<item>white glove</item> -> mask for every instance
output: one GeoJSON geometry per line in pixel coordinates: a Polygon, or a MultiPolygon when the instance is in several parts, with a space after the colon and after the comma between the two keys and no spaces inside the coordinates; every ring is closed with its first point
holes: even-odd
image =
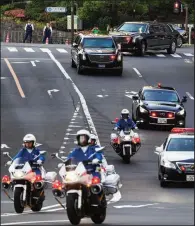
{"type": "Polygon", "coordinates": [[[118,128],[119,127],[115,127],[114,130],[117,130],[118,128]]]}
{"type": "Polygon", "coordinates": [[[138,127],[136,127],[134,128],[138,130],[138,127]]]}
{"type": "Polygon", "coordinates": [[[99,160],[99,159],[96,158],[92,160],[92,164],[95,164],[93,165],[98,164],[99,160]]]}
{"type": "Polygon", "coordinates": [[[37,160],[37,164],[41,165],[42,164],[42,160],[38,159],[40,160],[37,160]]]}
{"type": "Polygon", "coordinates": [[[9,161],[5,164],[9,166],[12,164],[12,161],[9,161]]]}

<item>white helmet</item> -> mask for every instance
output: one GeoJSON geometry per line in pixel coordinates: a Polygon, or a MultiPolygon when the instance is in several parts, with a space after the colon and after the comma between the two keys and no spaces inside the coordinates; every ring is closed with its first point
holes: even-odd
{"type": "Polygon", "coordinates": [[[80,146],[87,146],[89,144],[90,136],[90,132],[86,130],[79,130],[77,133],[76,137],[77,141],[77,144],[80,146]],[[82,138],[79,137],[83,136],[82,137],[82,138]],[[87,138],[84,137],[85,135],[86,137],[87,138]]]}
{"type": "Polygon", "coordinates": [[[33,146],[37,145],[36,144],[36,139],[34,135],[32,134],[26,134],[23,139],[24,144],[26,142],[33,142],[33,146]]]}
{"type": "Polygon", "coordinates": [[[129,115],[129,113],[128,109],[123,109],[121,112],[121,117],[124,119],[128,119],[129,115]]]}

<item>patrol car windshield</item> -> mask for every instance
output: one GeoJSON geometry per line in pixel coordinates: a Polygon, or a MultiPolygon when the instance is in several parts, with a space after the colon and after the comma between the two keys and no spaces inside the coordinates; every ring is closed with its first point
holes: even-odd
{"type": "Polygon", "coordinates": [[[179,102],[179,100],[178,96],[175,92],[171,91],[161,90],[146,90],[145,92],[144,90],[143,96],[143,100],[150,101],[156,101],[173,102],[179,102]]]}
{"type": "Polygon", "coordinates": [[[187,152],[190,151],[194,151],[194,138],[171,138],[167,147],[167,151],[178,151],[176,152],[183,151],[181,152],[185,151],[187,152]]]}
{"type": "Polygon", "coordinates": [[[110,39],[106,38],[85,38],[83,44],[84,48],[115,48],[114,44],[112,39],[108,38],[110,39]]]}
{"type": "Polygon", "coordinates": [[[142,24],[130,23],[126,23],[122,25],[118,30],[119,31],[134,32],[138,32],[142,33],[146,31],[147,24],[142,24]]]}

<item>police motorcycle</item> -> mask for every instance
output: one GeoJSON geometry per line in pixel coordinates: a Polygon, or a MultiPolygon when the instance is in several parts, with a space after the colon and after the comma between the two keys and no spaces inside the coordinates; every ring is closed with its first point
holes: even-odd
{"type": "MultiPolygon", "coordinates": [[[[122,158],[125,163],[129,164],[130,162],[131,157],[140,149],[141,145],[141,140],[138,134],[128,127],[123,130],[118,130],[117,134],[115,133],[111,133],[111,139],[110,143],[115,152],[122,158]]],[[[115,124],[117,123],[119,119],[117,117],[114,122],[113,120],[111,123],[111,124],[115,124]]]]}
{"type": "Polygon", "coordinates": [[[7,197],[13,201],[16,213],[23,213],[25,207],[30,207],[31,211],[37,212],[41,210],[45,199],[44,191],[47,183],[51,183],[55,180],[57,175],[56,172],[46,172],[44,168],[35,162],[32,162],[42,155],[46,154],[46,151],[40,151],[40,154],[34,158],[33,161],[25,161],[23,158],[18,158],[14,160],[10,157],[9,152],[3,152],[3,155],[8,157],[13,161],[9,161],[4,165],[10,166],[8,170],[10,174],[10,176],[7,175],[3,176],[2,181],[3,190],[7,197]],[[41,172],[41,175],[36,175],[36,173],[31,170],[37,168],[39,168],[41,172]],[[13,193],[13,198],[11,198],[8,192],[10,189],[13,193]]]}
{"type": "MultiPolygon", "coordinates": [[[[60,178],[61,176],[61,181],[57,180],[52,185],[53,190],[52,190],[56,200],[64,209],[66,209],[69,220],[73,225],[78,225],[83,217],[90,217],[95,224],[99,224],[103,223],[106,217],[106,212],[107,206],[106,195],[110,194],[110,193],[114,194],[118,191],[117,186],[113,185],[119,183],[119,179],[116,175],[115,180],[116,181],[112,181],[112,185],[108,183],[110,183],[110,180],[106,180],[105,174],[101,173],[101,181],[99,177],[94,177],[90,174],[88,174],[85,166],[93,163],[89,160],[77,163],[72,159],[67,159],[65,156],[59,157],[58,153],[53,153],[52,156],[54,158],[56,157],[63,162],[58,164],[59,172],[60,178]],[[66,208],[57,197],[63,198],[66,197],[66,208]]],[[[102,167],[99,168],[102,169],[102,167]]]]}

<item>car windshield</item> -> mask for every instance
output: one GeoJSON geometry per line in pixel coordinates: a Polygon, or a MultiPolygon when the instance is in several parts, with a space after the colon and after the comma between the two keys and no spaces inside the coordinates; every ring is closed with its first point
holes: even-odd
{"type": "Polygon", "coordinates": [[[106,38],[85,38],[83,44],[84,47],[87,48],[115,48],[114,44],[112,39],[108,38],[110,39],[106,38]]]}
{"type": "Polygon", "coordinates": [[[143,100],[150,101],[157,101],[174,102],[179,102],[179,98],[177,94],[176,93],[172,91],[158,90],[146,90],[143,94],[143,100]]]}
{"type": "Polygon", "coordinates": [[[141,33],[146,31],[147,24],[140,24],[130,23],[126,23],[124,24],[120,27],[119,27],[118,31],[134,32],[139,32],[141,33]]]}
{"type": "Polygon", "coordinates": [[[171,138],[167,147],[167,150],[165,151],[194,151],[194,138],[172,138],[172,140],[171,138]]]}

